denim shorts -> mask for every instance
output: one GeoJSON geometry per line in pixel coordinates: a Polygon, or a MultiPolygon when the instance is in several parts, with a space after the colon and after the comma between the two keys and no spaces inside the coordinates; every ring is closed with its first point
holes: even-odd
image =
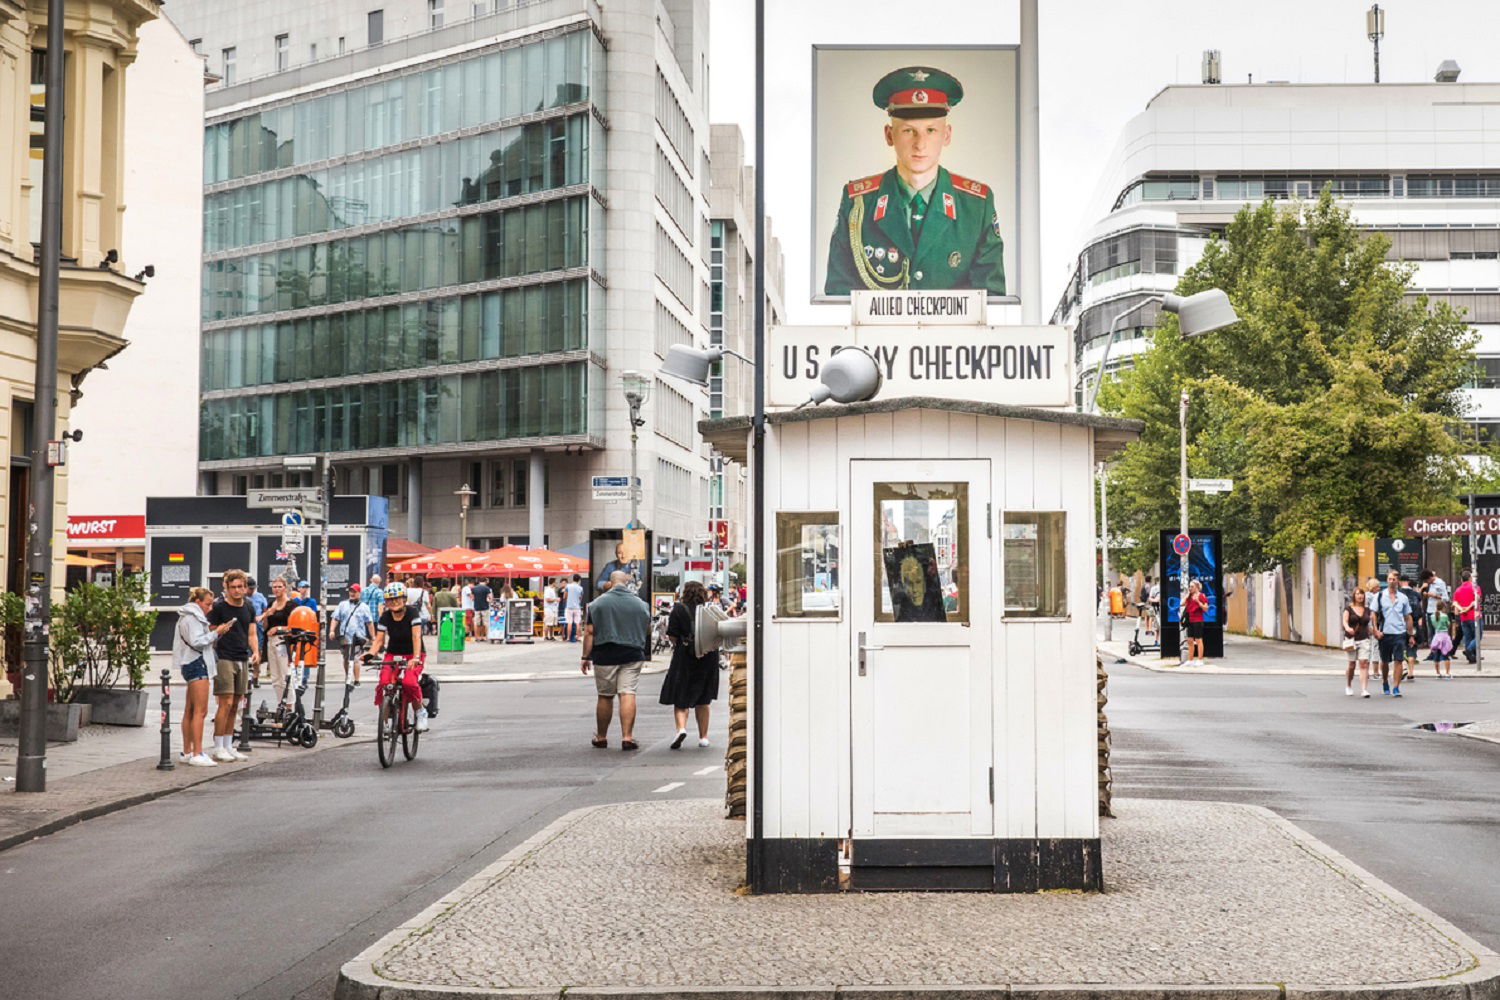
{"type": "Polygon", "coordinates": [[[189,682],[208,679],[209,675],[205,660],[201,656],[193,661],[183,665],[180,669],[185,681],[189,682]]]}

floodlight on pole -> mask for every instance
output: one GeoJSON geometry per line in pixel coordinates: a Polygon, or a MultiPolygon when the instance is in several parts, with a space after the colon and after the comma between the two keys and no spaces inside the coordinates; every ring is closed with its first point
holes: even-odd
{"type": "Polygon", "coordinates": [[[707,349],[700,349],[682,345],[670,346],[666,360],[657,368],[660,374],[676,378],[701,386],[707,386],[713,365],[726,356],[732,356],[753,365],[754,361],[740,353],[724,347],[711,347],[707,349]]]}
{"type": "Polygon", "coordinates": [[[869,400],[877,395],[884,381],[880,364],[864,349],[845,346],[820,367],[820,384],[813,389],[806,403],[801,405],[817,405],[830,399],[838,403],[849,403],[869,400]]]}
{"type": "Polygon", "coordinates": [[[1199,336],[1238,322],[1238,318],[1225,292],[1214,287],[1188,296],[1171,294],[1154,295],[1139,302],[1115,316],[1111,322],[1101,357],[1096,367],[1094,380],[1083,413],[1094,413],[1097,396],[1118,325],[1124,319],[1153,302],[1159,302],[1164,310],[1178,315],[1180,336],[1185,339],[1199,336]]]}

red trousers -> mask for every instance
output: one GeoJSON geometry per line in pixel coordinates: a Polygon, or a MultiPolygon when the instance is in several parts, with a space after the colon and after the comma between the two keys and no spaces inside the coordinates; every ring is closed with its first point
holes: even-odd
{"type": "MultiPolygon", "coordinates": [[[[419,679],[423,664],[420,659],[408,659],[402,677],[402,688],[407,698],[421,706],[423,699],[419,679]]],[[[394,683],[396,673],[395,658],[390,654],[386,654],[383,659],[379,684],[376,689],[374,705],[379,706],[381,698],[388,686],[394,683]]]]}

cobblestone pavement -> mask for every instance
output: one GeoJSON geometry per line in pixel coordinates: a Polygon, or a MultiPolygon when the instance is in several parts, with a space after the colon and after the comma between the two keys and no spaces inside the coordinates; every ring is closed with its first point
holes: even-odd
{"type": "Polygon", "coordinates": [[[678,988],[998,984],[1401,984],[1474,970],[1481,947],[1273,815],[1256,808],[1218,803],[1117,800],[1118,819],[1104,821],[1105,894],[883,894],[748,896],[735,893],[743,874],[743,826],[723,819],[716,801],[681,800],[621,804],[573,814],[347,965],[339,996],[374,996],[350,983],[421,984],[422,997],[437,988],[559,990],[592,987],[678,988]]]}

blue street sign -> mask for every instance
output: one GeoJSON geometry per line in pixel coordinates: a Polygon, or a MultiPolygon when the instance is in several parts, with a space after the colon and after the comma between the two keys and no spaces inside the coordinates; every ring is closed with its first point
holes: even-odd
{"type": "Polygon", "coordinates": [[[303,513],[299,510],[297,511],[289,511],[282,514],[281,523],[286,526],[297,525],[302,525],[304,521],[303,513]]]}
{"type": "MultiPolygon", "coordinates": [[[[592,489],[629,488],[631,484],[629,476],[617,476],[597,475],[592,477],[592,489]]],[[[639,487],[641,482],[638,476],[635,481],[635,486],[639,487]]]]}
{"type": "Polygon", "coordinates": [[[1185,534],[1178,534],[1173,539],[1172,544],[1172,548],[1175,554],[1182,556],[1186,555],[1191,551],[1192,543],[1190,537],[1185,534]]]}

